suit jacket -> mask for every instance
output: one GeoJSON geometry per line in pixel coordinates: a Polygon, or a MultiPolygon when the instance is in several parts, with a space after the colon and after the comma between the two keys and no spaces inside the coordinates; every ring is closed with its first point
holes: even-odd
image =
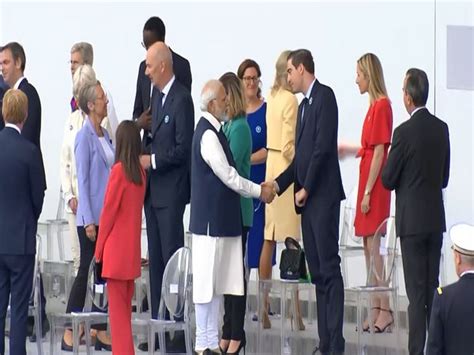
{"type": "Polygon", "coordinates": [[[155,155],[156,169],[150,169],[150,193],[153,207],[165,207],[175,204],[188,204],[190,199],[190,168],[192,139],[194,128],[194,106],[190,92],[175,79],[165,99],[164,107],[161,107],[161,96],[156,94],[152,108],[152,138],[151,153],[155,155]]]}
{"type": "MultiPolygon", "coordinates": [[[[61,148],[60,165],[60,174],[61,188],[65,202],[65,208],[68,213],[73,213],[68,204],[70,199],[79,197],[78,190],[77,173],[74,150],[75,139],[78,131],[83,127],[86,116],[80,109],[78,109],[71,113],[65,123],[63,140],[61,148]]],[[[111,127],[109,118],[105,117],[101,123],[101,126],[107,130],[107,132],[111,132],[111,127]]]]}
{"type": "MultiPolygon", "coordinates": [[[[106,187],[111,168],[108,164],[105,153],[102,146],[89,118],[87,116],[84,126],[76,135],[74,152],[76,161],[79,197],[76,219],[77,226],[86,226],[90,224],[99,224],[99,219],[103,204],[106,187]]],[[[103,134],[113,152],[114,150],[108,132],[102,127],[103,134]]]]}
{"type": "Polygon", "coordinates": [[[395,129],[392,142],[392,146],[388,156],[387,162],[382,172],[382,181],[385,188],[396,191],[396,222],[397,234],[401,236],[430,233],[440,233],[446,230],[442,190],[448,185],[450,160],[450,152],[449,133],[447,124],[430,114],[427,109],[423,108],[413,114],[411,118],[395,129]]]}
{"type": "Polygon", "coordinates": [[[427,347],[427,355],[470,355],[474,354],[474,338],[473,334],[474,324],[474,274],[465,274],[456,282],[435,292],[433,300],[432,311],[430,319],[429,332],[427,347]]]}
{"type": "Polygon", "coordinates": [[[36,242],[37,222],[42,210],[45,188],[45,175],[38,148],[17,132],[14,128],[6,127],[0,133],[0,165],[2,169],[0,176],[0,254],[17,255],[27,255],[35,254],[36,242]]]}
{"type": "Polygon", "coordinates": [[[40,142],[41,124],[41,105],[39,96],[35,88],[30,84],[26,78],[21,81],[21,82],[18,88],[25,93],[28,99],[28,117],[26,121],[22,130],[22,135],[37,146],[41,152],[40,142]]]}
{"type": "MultiPolygon", "coordinates": [[[[294,181],[295,185],[294,190],[296,192],[304,187],[308,194],[307,206],[313,199],[321,203],[331,203],[345,199],[342,182],[337,151],[338,111],[335,95],[330,87],[321,84],[316,80],[311,91],[310,98],[305,106],[303,119],[301,118],[303,109],[304,101],[299,104],[296,129],[295,150],[295,155],[291,163],[287,168],[276,180],[280,189],[280,196],[294,181]]],[[[306,207],[300,208],[295,205],[296,213],[301,213],[306,207]]]]}
{"type": "MultiPolygon", "coordinates": [[[[138,72],[136,94],[133,112],[133,119],[135,120],[145,111],[151,106],[150,100],[151,94],[151,82],[149,77],[145,73],[146,65],[144,60],[140,64],[138,72]]],[[[192,76],[189,61],[171,50],[173,62],[173,69],[176,79],[191,93],[192,76]]],[[[145,130],[142,143],[144,151],[149,152],[151,140],[148,136],[148,131],[145,130]]]]}
{"type": "Polygon", "coordinates": [[[1,110],[3,102],[3,97],[5,93],[8,89],[9,88],[7,84],[5,82],[2,75],[0,73],[0,130],[2,130],[3,129],[5,125],[1,110]]]}
{"type": "Polygon", "coordinates": [[[138,277],[141,271],[141,236],[142,212],[146,183],[145,172],[142,170],[142,185],[136,185],[127,179],[121,161],[113,166],[107,186],[104,203],[100,219],[100,225],[95,254],[96,260],[103,260],[102,277],[123,280],[132,280],[138,277]]]}

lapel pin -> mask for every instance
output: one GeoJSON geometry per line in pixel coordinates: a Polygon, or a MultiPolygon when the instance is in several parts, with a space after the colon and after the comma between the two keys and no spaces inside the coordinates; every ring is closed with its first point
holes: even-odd
{"type": "Polygon", "coordinates": [[[166,115],[164,119],[164,121],[167,125],[168,124],[170,119],[168,115],[166,115]]]}
{"type": "Polygon", "coordinates": [[[309,100],[309,105],[311,105],[313,101],[313,97],[310,97],[309,100]]]}

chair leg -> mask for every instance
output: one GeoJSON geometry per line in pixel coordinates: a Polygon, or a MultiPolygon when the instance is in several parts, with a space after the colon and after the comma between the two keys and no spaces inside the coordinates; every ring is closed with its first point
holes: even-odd
{"type": "Polygon", "coordinates": [[[166,334],[166,327],[160,325],[160,327],[158,330],[160,346],[160,353],[164,355],[166,355],[167,354],[165,334],[166,334]]]}
{"type": "Polygon", "coordinates": [[[191,328],[189,322],[188,323],[184,329],[185,338],[186,350],[186,354],[191,355],[192,355],[192,351],[191,332],[191,328]]]}
{"type": "Polygon", "coordinates": [[[148,328],[148,351],[149,355],[151,355],[154,353],[155,341],[155,334],[153,326],[150,324],[148,328]]]}
{"type": "MultiPolygon", "coordinates": [[[[79,347],[80,343],[79,334],[79,321],[75,318],[74,317],[72,321],[73,349],[73,354],[79,354],[79,347]]],[[[87,333],[86,335],[86,340],[87,338],[87,333]]]]}

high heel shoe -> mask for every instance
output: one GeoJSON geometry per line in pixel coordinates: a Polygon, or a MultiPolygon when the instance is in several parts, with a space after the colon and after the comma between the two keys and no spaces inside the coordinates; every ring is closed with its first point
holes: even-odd
{"type": "Polygon", "coordinates": [[[391,332],[391,326],[392,326],[394,322],[393,311],[389,309],[384,309],[380,308],[381,313],[382,311],[389,312],[391,316],[391,321],[386,324],[382,327],[377,326],[379,325],[374,325],[375,331],[375,333],[378,333],[391,332]]]}
{"type": "Polygon", "coordinates": [[[225,355],[227,352],[228,347],[230,343],[230,339],[220,339],[224,341],[229,341],[229,343],[227,345],[226,349],[223,349],[220,344],[220,341],[219,344],[219,350],[221,354],[221,355],[225,355]]]}
{"type": "MultiPolygon", "coordinates": [[[[365,332],[370,332],[370,323],[367,318],[365,322],[364,320],[364,323],[367,322],[367,324],[364,324],[362,327],[362,331],[365,332]]],[[[381,308],[379,307],[372,307],[371,310],[378,310],[380,313],[381,308]]],[[[377,317],[373,317],[373,322],[374,324],[377,318],[377,317]]],[[[356,331],[358,331],[358,329],[356,326],[356,331]]],[[[378,312],[377,315],[378,316],[378,312]]]]}
{"type": "Polygon", "coordinates": [[[236,352],[226,352],[227,355],[238,355],[243,348],[244,352],[244,355],[245,355],[246,339],[244,339],[246,338],[242,339],[236,352]]]}
{"type": "Polygon", "coordinates": [[[97,336],[94,348],[97,351],[105,350],[108,351],[112,351],[112,345],[110,344],[103,343],[97,336]]]}
{"type": "Polygon", "coordinates": [[[73,345],[70,345],[65,342],[64,337],[62,337],[61,344],[61,350],[63,351],[72,352],[73,350],[73,345]]]}

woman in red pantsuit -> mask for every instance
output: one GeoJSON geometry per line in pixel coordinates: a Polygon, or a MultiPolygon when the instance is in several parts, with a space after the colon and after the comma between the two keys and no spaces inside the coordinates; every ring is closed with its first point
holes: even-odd
{"type": "MultiPolygon", "coordinates": [[[[385,86],[382,67],[378,57],[371,53],[366,53],[357,61],[357,77],[356,81],[361,94],[369,93],[370,105],[364,121],[360,147],[339,147],[339,153],[357,153],[356,156],[361,158],[359,173],[359,182],[356,209],[355,226],[355,234],[364,238],[364,249],[367,267],[369,268],[370,254],[373,249],[373,237],[378,227],[390,214],[390,192],[383,187],[381,179],[381,171],[386,162],[388,150],[391,142],[393,120],[391,105],[385,86]]],[[[370,313],[375,325],[375,332],[384,332],[393,322],[393,317],[391,313],[388,297],[375,297],[372,301],[373,307],[370,313]]],[[[375,255],[375,265],[381,267],[381,260],[380,255],[375,255]]],[[[364,330],[369,330],[369,324],[367,320],[363,326],[364,330]]]]}
{"type": "Polygon", "coordinates": [[[95,253],[96,260],[103,263],[102,275],[107,281],[113,355],[135,354],[134,349],[131,325],[131,302],[134,289],[134,279],[140,276],[142,210],[145,191],[145,173],[140,164],[139,156],[141,149],[139,130],[133,121],[123,121],[119,126],[116,132],[116,150],[115,163],[110,174],[100,221],[101,228],[99,232],[95,253]]]}

